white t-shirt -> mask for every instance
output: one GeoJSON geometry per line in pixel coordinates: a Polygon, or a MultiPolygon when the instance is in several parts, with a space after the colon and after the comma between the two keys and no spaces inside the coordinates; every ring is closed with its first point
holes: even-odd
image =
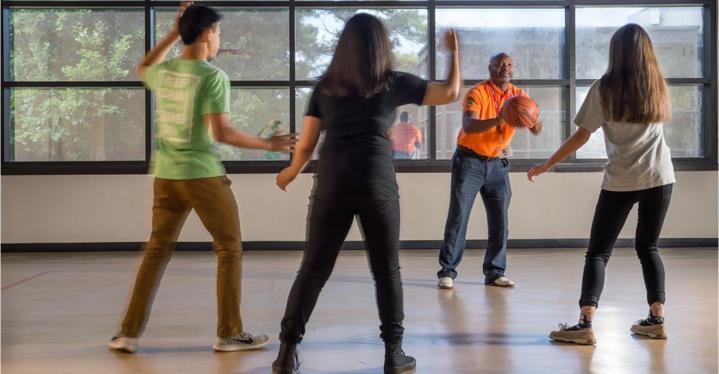
{"type": "Polygon", "coordinates": [[[662,123],[648,124],[609,121],[604,116],[600,91],[599,89],[600,81],[596,81],[592,86],[574,121],[576,125],[593,132],[599,128],[603,129],[608,160],[606,165],[602,189],[610,191],[634,191],[652,188],[668,184],[675,183],[675,179],[670,151],[664,138],[662,123]]]}

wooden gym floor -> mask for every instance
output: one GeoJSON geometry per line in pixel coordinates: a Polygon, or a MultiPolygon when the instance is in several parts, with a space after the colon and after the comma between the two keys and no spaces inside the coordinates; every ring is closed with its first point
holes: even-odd
{"type": "MultiPolygon", "coordinates": [[[[629,326],[647,313],[640,267],[632,249],[618,247],[610,261],[604,293],[594,326],[598,342],[594,347],[551,343],[546,336],[560,322],[575,323],[584,249],[510,249],[508,275],[518,283],[514,290],[483,286],[481,272],[482,250],[467,251],[454,291],[436,289],[436,251],[408,250],[402,253],[406,321],[405,351],[418,359],[416,373],[717,373],[717,248],[670,248],[662,250],[667,274],[667,325],[670,339],[660,342],[630,335],[629,326]]],[[[215,258],[211,252],[177,252],[167,269],[137,355],[111,353],[105,348],[120,318],[137,265],[139,253],[2,254],[2,373],[268,373],[278,348],[277,335],[288,291],[302,255],[299,251],[246,252],[244,257],[242,311],[247,331],[269,333],[274,341],[263,351],[215,354],[211,348],[215,330],[215,258]]],[[[364,251],[344,251],[321,296],[301,347],[304,373],[380,373],[383,359],[373,287],[364,251]]]]}

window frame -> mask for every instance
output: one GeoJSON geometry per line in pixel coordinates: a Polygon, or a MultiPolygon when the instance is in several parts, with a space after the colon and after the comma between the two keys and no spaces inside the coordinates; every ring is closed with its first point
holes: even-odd
{"type": "MultiPolygon", "coordinates": [[[[231,80],[231,88],[285,88],[289,90],[289,126],[291,133],[297,129],[296,90],[314,86],[311,80],[297,80],[295,75],[296,55],[295,27],[297,10],[320,8],[401,8],[427,9],[428,62],[430,80],[437,80],[437,71],[435,34],[436,26],[435,16],[437,8],[563,8],[565,16],[563,61],[564,67],[560,79],[529,79],[513,80],[514,84],[521,86],[544,86],[561,88],[564,96],[565,111],[563,140],[571,133],[572,120],[576,113],[576,87],[592,84],[593,79],[576,79],[575,58],[576,8],[588,6],[701,6],[703,10],[704,36],[703,45],[703,78],[667,78],[668,84],[692,84],[702,86],[702,126],[704,142],[704,157],[673,158],[675,169],[679,171],[717,170],[717,4],[711,0],[631,0],[626,2],[618,0],[447,0],[407,1],[389,0],[351,1],[299,0],[273,1],[252,0],[248,1],[202,1],[202,4],[224,8],[288,8],[289,36],[289,79],[268,81],[231,80]]],[[[2,111],[1,122],[2,160],[0,174],[5,175],[135,174],[147,174],[151,155],[153,110],[151,93],[145,89],[145,161],[54,161],[30,162],[9,160],[14,153],[14,144],[5,141],[12,138],[9,107],[11,90],[15,88],[72,88],[76,87],[109,88],[133,88],[144,87],[140,81],[91,81],[87,82],[67,81],[9,81],[9,62],[10,50],[9,29],[10,13],[13,8],[143,8],[145,21],[145,52],[151,48],[155,39],[155,12],[159,9],[176,8],[177,1],[136,0],[122,1],[77,0],[61,1],[10,0],[2,2],[2,111]]],[[[396,171],[403,173],[450,172],[452,160],[436,159],[436,107],[429,107],[428,159],[414,160],[395,160],[396,171]]],[[[228,174],[251,174],[276,173],[288,165],[289,161],[223,161],[228,174]]],[[[607,159],[578,159],[573,155],[553,168],[557,172],[596,172],[602,170],[607,159]]],[[[512,171],[520,172],[545,159],[512,159],[512,171]]],[[[312,161],[305,172],[314,172],[316,162],[312,161]]],[[[465,85],[477,84],[479,80],[466,80],[465,85]]]]}

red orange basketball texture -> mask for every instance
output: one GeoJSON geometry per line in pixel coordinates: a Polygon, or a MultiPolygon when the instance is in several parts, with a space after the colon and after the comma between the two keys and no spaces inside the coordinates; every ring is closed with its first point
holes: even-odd
{"type": "Polygon", "coordinates": [[[502,109],[502,119],[514,127],[531,128],[536,124],[539,117],[539,109],[536,103],[531,98],[524,96],[517,96],[507,99],[502,109]]]}

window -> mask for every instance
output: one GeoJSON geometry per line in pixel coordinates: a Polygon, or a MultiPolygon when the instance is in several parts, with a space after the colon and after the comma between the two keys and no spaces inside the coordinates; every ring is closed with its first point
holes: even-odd
{"type": "Polygon", "coordinates": [[[427,12],[423,9],[362,9],[344,8],[340,9],[297,9],[296,36],[297,47],[296,56],[296,75],[299,80],[313,80],[320,76],[329,64],[336,44],[345,22],[353,15],[361,12],[373,14],[383,21],[388,29],[396,64],[395,69],[412,73],[427,78],[428,74],[428,65],[426,56],[427,42],[427,12]]]}
{"type": "MultiPolygon", "coordinates": [[[[707,113],[704,105],[704,91],[710,87],[711,82],[704,80],[705,62],[704,8],[698,6],[654,7],[648,6],[636,7],[581,7],[576,9],[576,74],[580,84],[576,90],[576,104],[578,109],[586,96],[590,84],[605,72],[608,62],[609,42],[614,31],[626,23],[638,23],[650,34],[663,73],[669,80],[670,93],[672,101],[672,119],[664,125],[665,137],[674,158],[700,158],[706,156],[705,141],[705,126],[716,126],[716,122],[705,117],[707,113]]],[[[577,158],[606,158],[603,133],[599,130],[592,135],[589,143],[577,152],[577,158]]]]}
{"type": "MultiPolygon", "coordinates": [[[[289,80],[289,25],[288,21],[289,13],[287,9],[221,9],[223,19],[221,25],[221,48],[216,59],[213,63],[227,73],[231,80],[289,80]]],[[[159,40],[172,27],[177,10],[164,9],[156,13],[156,35],[159,40]]],[[[178,43],[167,58],[173,57],[179,54],[181,43],[178,43]]]]}
{"type": "Polygon", "coordinates": [[[145,160],[145,149],[144,112],[136,109],[143,108],[144,91],[140,89],[84,88],[66,88],[52,89],[18,88],[11,91],[10,98],[12,138],[11,137],[12,159],[16,161],[102,161],[145,160]]]}
{"type": "MultiPolygon", "coordinates": [[[[487,1],[483,0],[390,2],[367,5],[364,0],[322,2],[315,0],[279,0],[265,5],[261,2],[225,1],[217,8],[223,16],[220,52],[214,62],[231,78],[231,117],[233,125],[253,135],[269,136],[274,130],[301,132],[306,105],[315,82],[328,65],[344,22],[355,13],[368,12],[380,18],[388,29],[396,68],[432,80],[446,79],[449,57],[442,45],[442,33],[451,27],[459,32],[462,73],[465,84],[462,94],[488,77],[488,58],[501,51],[515,59],[514,83],[536,100],[541,110],[544,129],[538,137],[520,128],[512,139],[512,160],[515,172],[550,156],[575,129],[572,121],[591,84],[606,71],[610,38],[616,29],[629,22],[641,24],[650,35],[671,92],[673,105],[672,118],[663,129],[679,170],[716,169],[717,155],[717,41],[716,2],[689,0],[621,6],[614,0],[487,1]]],[[[154,146],[153,96],[145,90],[134,68],[148,47],[164,36],[175,20],[177,1],[134,2],[89,0],[69,2],[58,0],[55,8],[40,0],[11,0],[3,2],[2,106],[3,173],[59,174],[72,173],[141,173],[147,170],[154,146]]],[[[461,99],[454,104],[430,108],[411,105],[398,108],[394,130],[387,135],[393,142],[399,171],[448,171],[462,117],[461,99]]],[[[216,149],[230,172],[277,172],[289,162],[290,155],[218,145],[216,149]]],[[[607,156],[602,131],[598,130],[587,144],[564,163],[586,165],[597,171],[607,156]]],[[[181,43],[169,52],[168,59],[179,55],[181,43]]]]}
{"type": "MultiPolygon", "coordinates": [[[[487,67],[491,56],[500,52],[504,52],[512,56],[515,64],[514,79],[556,79],[564,77],[564,9],[538,9],[534,8],[514,9],[470,9],[442,8],[437,10],[437,39],[441,38],[441,34],[448,28],[453,28],[459,33],[462,62],[462,72],[465,79],[486,79],[488,75],[487,67]]],[[[436,65],[439,79],[447,76],[447,57],[444,49],[438,49],[436,65]]]]}
{"type": "Polygon", "coordinates": [[[3,59],[3,65],[9,62],[10,81],[125,81],[138,79],[134,67],[144,53],[144,21],[142,9],[30,9],[14,9],[10,11],[9,60],[3,59]]]}
{"type": "Polygon", "coordinates": [[[619,8],[600,7],[576,8],[576,53],[577,79],[598,79],[607,68],[610,38],[616,29],[628,23],[639,23],[649,34],[666,78],[699,78],[703,76],[704,47],[703,42],[703,9],[699,7],[674,7],[670,8],[648,7],[623,7],[619,8]]]}

